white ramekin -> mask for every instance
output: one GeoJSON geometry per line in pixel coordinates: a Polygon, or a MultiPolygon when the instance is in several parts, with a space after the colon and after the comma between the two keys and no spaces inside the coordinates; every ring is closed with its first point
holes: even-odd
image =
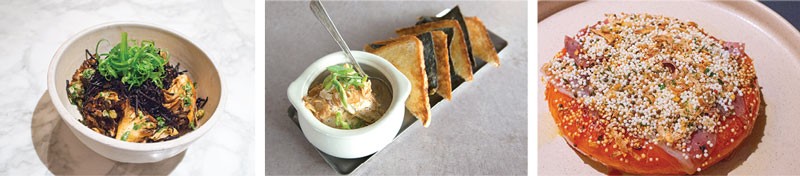
{"type": "Polygon", "coordinates": [[[314,80],[330,66],[347,62],[343,52],[332,53],[319,59],[312,64],[293,82],[289,86],[287,92],[289,100],[297,110],[299,124],[306,138],[318,149],[330,155],[341,158],[359,158],[375,153],[383,148],[392,141],[400,129],[405,113],[405,103],[410,93],[411,86],[409,80],[390,63],[381,57],[373,54],[359,51],[352,51],[353,56],[362,65],[371,66],[384,75],[392,88],[392,101],[382,118],[368,126],[356,129],[348,130],[338,129],[327,126],[315,118],[310,110],[305,107],[303,99],[314,80]]]}

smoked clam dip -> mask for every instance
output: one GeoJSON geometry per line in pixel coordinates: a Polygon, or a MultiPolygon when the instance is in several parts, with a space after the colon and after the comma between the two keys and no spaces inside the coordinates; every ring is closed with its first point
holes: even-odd
{"type": "Polygon", "coordinates": [[[327,67],[328,74],[323,81],[312,86],[308,91],[307,95],[303,99],[306,108],[310,110],[316,119],[328,126],[339,129],[357,129],[371,124],[380,119],[386,111],[386,110],[376,98],[376,92],[373,91],[371,82],[365,77],[360,76],[350,64],[341,64],[327,67]]]}

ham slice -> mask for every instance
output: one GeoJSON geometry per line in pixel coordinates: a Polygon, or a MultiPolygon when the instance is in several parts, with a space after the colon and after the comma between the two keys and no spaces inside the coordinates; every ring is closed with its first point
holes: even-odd
{"type": "Polygon", "coordinates": [[[565,36],[564,40],[565,44],[565,47],[567,55],[570,58],[575,59],[578,57],[578,53],[581,47],[581,44],[576,40],[568,36],[565,36]]]}
{"type": "Polygon", "coordinates": [[[744,43],[736,42],[724,42],[723,47],[730,52],[732,56],[743,56],[745,44],[744,43]]]}
{"type": "Polygon", "coordinates": [[[689,159],[685,157],[683,153],[663,144],[659,144],[655,145],[657,146],[674,158],[680,163],[684,172],[689,173],[693,173],[696,171],[696,167],[694,163],[689,159]]]}

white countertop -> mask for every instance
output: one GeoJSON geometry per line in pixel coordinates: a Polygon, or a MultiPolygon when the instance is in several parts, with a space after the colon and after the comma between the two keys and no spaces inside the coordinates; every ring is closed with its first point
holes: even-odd
{"type": "MultiPolygon", "coordinates": [[[[394,141],[355,171],[354,175],[400,175],[413,174],[434,175],[457,174],[527,174],[527,74],[531,69],[527,68],[527,5],[525,1],[459,2],[444,1],[430,2],[406,1],[376,2],[326,2],[323,3],[351,49],[360,50],[369,42],[388,39],[396,36],[395,29],[413,25],[418,17],[435,15],[445,9],[459,5],[462,13],[467,16],[479,16],[488,29],[508,41],[509,45],[499,54],[501,63],[499,69],[488,64],[476,73],[472,82],[462,84],[454,93],[451,102],[443,101],[432,108],[432,121],[429,128],[422,128],[421,123],[415,123],[394,141]]],[[[287,115],[287,109],[290,105],[286,93],[288,84],[316,59],[339,50],[332,38],[318,22],[309,9],[308,2],[266,2],[266,152],[266,174],[337,174],[326,163],[287,115]]]]}
{"type": "Polygon", "coordinates": [[[254,148],[253,89],[252,82],[254,78],[254,3],[248,0],[236,1],[141,1],[133,2],[125,1],[77,2],[13,0],[0,3],[0,91],[0,163],[0,175],[128,174],[225,175],[253,175],[254,148]],[[79,142],[60,119],[46,95],[46,77],[48,65],[57,48],[71,36],[86,28],[109,21],[141,21],[155,24],[175,30],[194,42],[208,54],[215,63],[227,88],[228,93],[226,109],[218,110],[214,117],[224,119],[180,155],[158,163],[144,164],[117,163],[98,155],[79,142]]]}

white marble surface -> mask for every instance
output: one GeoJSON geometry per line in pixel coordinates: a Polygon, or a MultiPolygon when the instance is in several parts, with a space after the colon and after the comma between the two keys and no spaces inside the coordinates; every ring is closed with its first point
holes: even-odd
{"type": "MultiPolygon", "coordinates": [[[[527,66],[527,10],[525,1],[475,2],[429,1],[331,2],[327,1],[323,3],[351,49],[360,50],[368,43],[396,36],[394,29],[413,25],[417,17],[424,15],[434,15],[445,9],[459,5],[463,15],[480,17],[488,29],[508,41],[509,45],[499,54],[501,63],[499,68],[487,65],[476,73],[472,82],[463,84],[453,93],[452,102],[443,101],[432,108],[432,121],[430,127],[424,129],[419,122],[412,125],[393,142],[351,174],[358,175],[405,175],[410,174],[433,175],[462,175],[466,174],[489,175],[525,174],[527,170],[527,74],[530,70],[527,66]]],[[[300,174],[304,175],[335,174],[304,136],[301,131],[287,116],[287,109],[290,105],[286,93],[288,85],[311,63],[322,56],[339,50],[336,44],[310,11],[307,1],[295,2],[266,2],[266,9],[266,141],[266,174],[300,174]]]]}
{"type": "Polygon", "coordinates": [[[230,1],[192,1],[188,0],[166,1],[155,0],[137,1],[53,1],[7,0],[0,3],[0,71],[0,141],[0,175],[100,174],[197,175],[252,175],[254,155],[253,97],[254,51],[254,2],[248,0],[230,1]],[[87,148],[70,133],[53,108],[46,93],[46,80],[47,68],[54,53],[63,42],[76,33],[91,26],[112,21],[142,21],[157,24],[177,31],[196,43],[210,56],[217,66],[228,92],[226,109],[218,110],[214,117],[224,119],[183,153],[159,163],[143,164],[117,163],[102,157],[87,148]]]}

